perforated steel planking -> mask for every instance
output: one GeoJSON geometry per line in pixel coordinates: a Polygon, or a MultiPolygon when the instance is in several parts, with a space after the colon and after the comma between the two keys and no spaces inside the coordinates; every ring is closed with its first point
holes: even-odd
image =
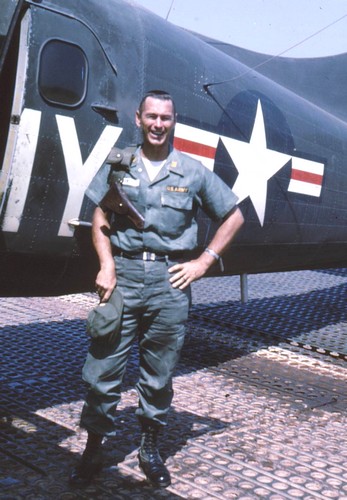
{"type": "Polygon", "coordinates": [[[138,354],[135,346],[130,359],[118,416],[118,436],[105,443],[106,464],[100,476],[85,490],[70,490],[67,481],[69,470],[83,451],[86,435],[78,426],[85,388],[81,380],[81,369],[88,347],[88,340],[84,330],[86,315],[97,300],[94,294],[77,295],[51,298],[3,299],[0,305],[2,311],[0,332],[2,350],[1,379],[0,478],[1,499],[33,499],[118,498],[151,499],[155,498],[220,499],[347,499],[347,454],[346,421],[347,385],[345,305],[347,279],[345,270],[330,272],[287,273],[250,277],[250,301],[244,306],[239,301],[238,278],[208,278],[194,284],[192,308],[184,350],[174,381],[175,397],[168,428],[161,436],[160,449],[172,474],[172,485],[165,491],[154,491],[145,481],[137,463],[137,449],[140,437],[135,411],[137,404],[136,390],[138,354]]]}

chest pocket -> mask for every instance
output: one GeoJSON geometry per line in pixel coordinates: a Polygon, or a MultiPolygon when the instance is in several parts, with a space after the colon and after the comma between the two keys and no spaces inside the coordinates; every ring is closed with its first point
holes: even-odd
{"type": "Polygon", "coordinates": [[[161,203],[162,207],[169,207],[173,209],[182,210],[191,210],[193,205],[193,198],[185,193],[177,193],[171,192],[173,193],[161,193],[161,203]]]}
{"type": "Polygon", "coordinates": [[[122,187],[127,196],[128,196],[129,200],[133,201],[137,201],[139,198],[139,190],[140,192],[139,186],[139,182],[137,186],[134,182],[134,185],[126,182],[126,180],[122,183],[122,187]]]}
{"type": "Polygon", "coordinates": [[[166,192],[161,194],[161,207],[159,215],[159,228],[162,235],[178,238],[177,237],[190,227],[193,216],[193,198],[187,193],[166,192]]]}

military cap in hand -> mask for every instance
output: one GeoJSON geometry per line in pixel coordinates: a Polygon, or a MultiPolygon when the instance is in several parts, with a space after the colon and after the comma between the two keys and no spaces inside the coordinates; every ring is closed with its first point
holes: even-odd
{"type": "Polygon", "coordinates": [[[123,308],[123,298],[119,290],[115,287],[108,301],[101,303],[97,306],[88,314],[87,323],[87,333],[94,339],[102,338],[106,340],[111,340],[120,330],[123,308]]]}

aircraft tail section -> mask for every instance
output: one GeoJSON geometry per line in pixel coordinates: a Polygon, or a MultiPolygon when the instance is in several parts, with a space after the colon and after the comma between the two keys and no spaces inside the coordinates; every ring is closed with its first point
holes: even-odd
{"type": "Polygon", "coordinates": [[[263,75],[291,91],[327,112],[342,120],[347,122],[347,53],[318,58],[293,58],[267,55],[255,52],[232,45],[217,41],[201,35],[197,35],[205,42],[242,63],[252,70],[263,75]]]}

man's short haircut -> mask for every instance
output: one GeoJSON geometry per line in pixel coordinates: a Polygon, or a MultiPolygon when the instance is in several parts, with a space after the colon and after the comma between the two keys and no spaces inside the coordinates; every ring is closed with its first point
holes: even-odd
{"type": "Polygon", "coordinates": [[[176,108],[175,103],[172,96],[168,92],[161,90],[151,90],[147,92],[146,92],[143,97],[139,105],[139,113],[142,114],[143,109],[145,100],[149,97],[155,98],[156,99],[170,101],[172,102],[174,115],[176,114],[176,108]]]}

